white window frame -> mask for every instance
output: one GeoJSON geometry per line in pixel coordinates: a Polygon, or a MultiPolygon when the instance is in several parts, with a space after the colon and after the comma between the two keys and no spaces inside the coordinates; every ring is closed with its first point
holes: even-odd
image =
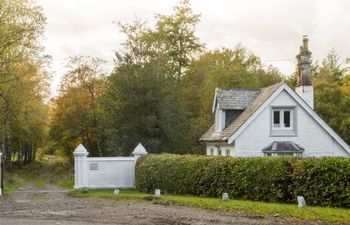
{"type": "Polygon", "coordinates": [[[217,154],[218,156],[222,156],[222,151],[219,147],[217,150],[217,154]]]}
{"type": "Polygon", "coordinates": [[[281,109],[272,109],[272,129],[275,130],[293,130],[294,128],[294,113],[292,108],[285,109],[279,108],[281,109]],[[284,120],[284,113],[285,111],[289,111],[290,113],[290,127],[285,127],[284,120]],[[279,127],[275,127],[274,120],[274,114],[275,112],[279,112],[279,118],[280,122],[279,127]]]}
{"type": "Polygon", "coordinates": [[[210,148],[210,155],[213,156],[214,154],[214,148],[210,148]]]}
{"type": "Polygon", "coordinates": [[[297,136],[297,106],[271,106],[270,111],[270,136],[272,137],[293,136],[297,136]],[[284,112],[289,110],[290,114],[290,127],[285,127],[284,122],[284,112]],[[277,127],[274,126],[274,112],[275,112],[277,111],[279,112],[280,120],[280,125],[277,127]]]}

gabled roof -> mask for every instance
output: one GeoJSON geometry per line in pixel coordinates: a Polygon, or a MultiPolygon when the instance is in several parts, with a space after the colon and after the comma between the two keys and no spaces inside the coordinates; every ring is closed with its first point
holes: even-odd
{"type": "Polygon", "coordinates": [[[249,118],[243,123],[241,125],[235,132],[232,132],[230,137],[227,141],[228,143],[232,143],[250,124],[272,101],[278,95],[284,90],[299,104],[301,108],[305,110],[310,116],[313,119],[344,149],[349,156],[350,154],[350,146],[331,128],[324,120],[319,117],[315,111],[293,90],[286,83],[282,82],[268,98],[266,98],[264,102],[257,108],[256,108],[255,112],[251,114],[249,118]]]}
{"type": "Polygon", "coordinates": [[[273,142],[264,148],[263,148],[262,152],[267,153],[275,153],[279,152],[288,153],[302,153],[304,150],[305,149],[301,147],[295,143],[290,141],[273,141],[273,142]]]}
{"type": "Polygon", "coordinates": [[[220,109],[227,110],[242,110],[248,107],[262,90],[260,89],[224,89],[216,88],[215,92],[215,96],[213,106],[213,112],[215,111],[216,105],[218,102],[220,109]]]}
{"type": "Polygon", "coordinates": [[[255,119],[273,100],[277,96],[284,90],[299,104],[301,108],[305,110],[311,117],[313,119],[332,137],[340,146],[344,148],[348,155],[350,155],[350,147],[329,125],[319,117],[313,109],[293,90],[285,82],[281,82],[261,89],[261,91],[249,106],[227,127],[221,132],[215,132],[215,124],[206,131],[199,140],[201,142],[225,142],[232,143],[255,119]]]}
{"type": "MultiPolygon", "coordinates": [[[[222,132],[215,132],[215,124],[207,130],[207,132],[203,134],[199,140],[201,142],[218,142],[227,141],[252,115],[278,88],[284,83],[282,82],[260,89],[252,89],[251,93],[259,91],[259,92],[253,100],[237,118],[231,122],[231,124],[225,128],[222,132]]],[[[218,96],[216,92],[215,98],[218,96]]],[[[220,108],[221,106],[219,102],[220,108]]]]}

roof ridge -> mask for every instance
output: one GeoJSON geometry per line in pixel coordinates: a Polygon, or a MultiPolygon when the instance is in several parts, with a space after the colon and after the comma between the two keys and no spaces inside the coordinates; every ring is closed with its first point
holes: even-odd
{"type": "Polygon", "coordinates": [[[234,90],[260,90],[264,89],[277,85],[279,86],[287,82],[284,80],[281,81],[270,85],[264,87],[258,88],[224,88],[216,87],[216,91],[219,90],[227,91],[234,90]]]}
{"type": "Polygon", "coordinates": [[[231,90],[260,90],[264,88],[221,88],[217,87],[216,90],[230,91],[231,90]]]}

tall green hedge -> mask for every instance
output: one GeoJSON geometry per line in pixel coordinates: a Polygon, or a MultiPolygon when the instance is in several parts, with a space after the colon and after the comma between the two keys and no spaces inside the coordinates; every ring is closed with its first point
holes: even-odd
{"type": "Polygon", "coordinates": [[[224,192],[228,192],[231,198],[240,199],[246,199],[262,201],[291,203],[296,201],[296,196],[300,195],[304,196],[308,204],[313,205],[344,207],[350,207],[350,159],[333,157],[315,158],[269,157],[257,157],[241,158],[180,155],[163,154],[161,155],[149,155],[138,160],[136,171],[136,188],[141,191],[152,192],[157,188],[161,189],[163,193],[189,195],[218,197],[224,192]]]}

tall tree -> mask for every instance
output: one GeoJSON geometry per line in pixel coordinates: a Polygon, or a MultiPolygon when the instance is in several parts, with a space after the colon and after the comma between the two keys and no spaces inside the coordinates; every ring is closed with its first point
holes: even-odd
{"type": "Polygon", "coordinates": [[[234,49],[224,48],[220,50],[209,51],[201,55],[199,59],[192,62],[188,70],[184,76],[183,83],[183,94],[189,114],[189,122],[191,125],[186,140],[191,147],[191,152],[200,153],[204,153],[204,149],[197,144],[198,139],[213,123],[213,116],[211,110],[215,88],[255,88],[264,87],[278,82],[282,80],[282,75],[279,71],[272,67],[264,68],[259,58],[241,45],[237,45],[234,49]]]}
{"type": "Polygon", "coordinates": [[[78,56],[70,58],[67,64],[68,72],[63,77],[60,86],[60,92],[58,97],[53,100],[53,108],[51,114],[51,123],[50,136],[55,142],[57,148],[62,150],[68,157],[72,157],[72,151],[78,143],[82,143],[88,147],[91,155],[103,156],[103,130],[101,122],[101,112],[99,100],[102,94],[105,80],[105,74],[102,68],[104,61],[97,58],[78,56]]]}
{"type": "Polygon", "coordinates": [[[203,49],[203,45],[194,34],[196,26],[199,21],[199,15],[193,13],[188,1],[183,1],[174,8],[174,15],[157,15],[155,27],[149,27],[145,22],[135,21],[130,24],[120,24],[121,31],[126,34],[127,39],[123,46],[125,51],[116,53],[116,66],[114,71],[108,79],[107,93],[104,99],[107,103],[105,107],[111,126],[108,133],[110,146],[121,154],[129,154],[133,148],[138,142],[142,141],[150,152],[168,151],[182,153],[190,150],[184,141],[188,124],[185,120],[187,113],[182,100],[181,90],[181,80],[190,63],[203,49]]]}
{"type": "Polygon", "coordinates": [[[45,22],[45,18],[40,7],[33,2],[28,0],[0,0],[0,131],[2,150],[5,154],[5,161],[8,168],[11,169],[13,155],[18,153],[19,166],[24,162],[28,162],[35,159],[35,150],[42,142],[45,138],[46,128],[47,108],[43,102],[47,88],[47,73],[45,70],[45,65],[47,61],[42,54],[40,42],[44,30],[45,22]]]}

